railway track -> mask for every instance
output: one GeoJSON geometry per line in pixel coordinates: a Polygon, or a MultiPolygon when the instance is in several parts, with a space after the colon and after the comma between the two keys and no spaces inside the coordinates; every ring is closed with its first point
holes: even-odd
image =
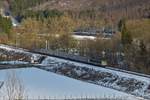
{"type": "Polygon", "coordinates": [[[80,63],[91,65],[95,66],[96,67],[100,67],[111,70],[122,72],[135,75],[145,77],[150,78],[150,75],[148,75],[140,73],[129,71],[117,68],[110,67],[102,65],[101,65],[98,63],[91,62],[87,59],[88,60],[83,59],[85,60],[76,59],[69,57],[65,56],[64,58],[64,56],[54,55],[50,53],[49,54],[46,50],[46,52],[42,51],[36,51],[38,50],[34,51],[33,50],[29,52],[40,54],[42,55],[54,57],[67,60],[75,62],[80,63]]]}
{"type": "MultiPolygon", "coordinates": [[[[47,56],[54,57],[66,60],[72,61],[74,62],[86,64],[95,66],[96,67],[100,67],[111,70],[122,72],[135,75],[145,77],[150,78],[150,75],[148,75],[140,73],[129,71],[117,68],[110,67],[102,65],[99,63],[91,62],[88,58],[74,55],[62,53],[60,52],[53,52],[55,51],[51,52],[49,51],[44,49],[38,50],[29,50],[21,48],[11,46],[3,45],[9,47],[15,50],[16,49],[18,49],[23,51],[32,53],[39,54],[47,56]]],[[[35,64],[30,64],[32,65],[27,65],[30,66],[38,66],[35,64]]],[[[15,66],[12,67],[16,68],[15,66]]],[[[0,68],[1,71],[2,68],[0,68]]],[[[43,58],[42,60],[44,60],[43,58]]],[[[10,66],[9,68],[11,68],[10,66]]],[[[1,64],[0,66],[1,67],[1,64]]]]}
{"type": "MultiPolygon", "coordinates": [[[[80,64],[86,67],[86,66],[91,65],[91,67],[89,67],[89,69],[95,67],[95,72],[93,73],[96,73],[96,67],[101,67],[101,69],[103,68],[105,69],[103,70],[108,69],[107,71],[108,73],[112,71],[112,73],[117,73],[116,75],[121,76],[121,77],[121,79],[120,78],[119,76],[120,81],[122,79],[126,78],[126,76],[127,74],[127,78],[128,78],[130,79],[126,81],[130,82],[131,81],[132,83],[132,77],[133,79],[133,80],[137,80],[136,79],[140,82],[147,83],[146,86],[148,86],[149,85],[150,75],[143,74],[130,71],[128,71],[121,69],[100,65],[99,63],[89,62],[91,61],[87,58],[80,59],[76,59],[76,58],[80,58],[80,56],[72,56],[68,54],[64,55],[61,55],[55,54],[46,50],[41,50],[43,51],[37,50],[29,50],[18,48],[14,47],[16,48],[12,48],[15,50],[16,49],[22,50],[22,52],[28,52],[32,54],[32,53],[37,54],[41,55],[40,56],[40,60],[43,56],[44,58],[42,60],[37,63],[33,64],[35,63],[27,64],[11,65],[3,64],[2,66],[0,63],[0,70],[8,69],[23,68],[33,68],[31,67],[39,68],[43,70],[50,71],[50,69],[45,68],[48,67],[47,64],[43,65],[41,64],[44,60],[47,61],[48,60],[45,60],[47,57],[54,57],[54,61],[56,57],[57,59],[58,57],[58,61],[56,61],[56,63],[58,62],[59,64],[59,59],[63,59],[64,61],[64,63],[70,62],[70,64],[76,64],[80,66],[75,66],[78,67],[83,67],[81,66],[80,65],[80,64]],[[120,72],[124,72],[122,74],[126,73],[122,77],[120,74],[120,72]],[[137,78],[140,78],[138,76],[142,76],[140,77],[142,79],[138,80],[137,78]],[[143,81],[142,78],[146,79],[143,81]],[[148,80],[148,81],[144,81],[146,80],[148,80]],[[134,78],[135,77],[136,77],[135,79],[134,78]]],[[[92,82],[95,84],[104,86],[105,87],[106,87],[115,89],[119,91],[125,92],[124,90],[115,88],[115,86],[107,84],[102,85],[102,84],[96,83],[95,82],[95,81],[92,82]]],[[[128,94],[137,95],[136,93],[139,93],[139,95],[137,96],[143,97],[145,97],[141,94],[145,92],[143,92],[140,94],[141,91],[140,90],[139,88],[139,92],[135,92],[133,93],[131,92],[128,94]]],[[[113,77],[114,76],[116,74],[112,74],[113,77]]],[[[54,65],[52,63],[52,66],[48,66],[51,67],[54,65]]],[[[144,98],[150,98],[146,95],[147,97],[144,98]]],[[[127,89],[129,88],[127,84],[127,89]]],[[[63,67],[61,66],[60,66],[61,68],[63,67]]],[[[75,68],[74,72],[76,70],[75,68]]],[[[65,75],[68,76],[68,74],[65,75]]],[[[55,65],[54,68],[55,70],[55,65]]],[[[72,68],[74,68],[73,66],[72,68]]],[[[88,71],[87,73],[89,73],[88,71]]],[[[136,81],[134,82],[136,83],[136,81]]],[[[61,60],[60,61],[61,63],[61,60]]],[[[132,84],[131,85],[132,87],[132,84]]]]}

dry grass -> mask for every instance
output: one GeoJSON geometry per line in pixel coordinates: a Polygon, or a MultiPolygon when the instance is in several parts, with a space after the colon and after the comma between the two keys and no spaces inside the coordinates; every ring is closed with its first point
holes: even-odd
{"type": "Polygon", "coordinates": [[[127,27],[134,38],[138,38],[143,40],[148,43],[149,42],[150,44],[150,19],[141,19],[139,20],[129,20],[127,23],[127,27]]]}

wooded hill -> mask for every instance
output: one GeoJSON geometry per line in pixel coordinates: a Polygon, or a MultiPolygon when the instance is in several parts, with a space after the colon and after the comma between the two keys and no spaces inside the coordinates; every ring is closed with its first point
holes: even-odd
{"type": "Polygon", "coordinates": [[[121,16],[133,18],[142,17],[150,17],[150,0],[48,0],[44,3],[41,3],[41,4],[37,6],[32,8],[34,10],[40,10],[53,9],[57,9],[62,11],[67,10],[76,11],[93,10],[98,12],[96,13],[100,13],[106,16],[110,16],[114,17],[121,16]]]}
{"type": "MultiPolygon", "coordinates": [[[[9,1],[10,5],[12,10],[15,15],[19,15],[23,13],[27,10],[40,11],[56,9],[62,11],[70,11],[74,13],[74,14],[78,12],[85,13],[85,11],[91,12],[95,12],[98,17],[109,18],[113,19],[111,20],[116,20],[121,18],[124,17],[132,19],[137,18],[150,18],[150,0],[2,0],[5,1],[9,1]]],[[[1,1],[0,3],[2,4],[1,1]]]]}

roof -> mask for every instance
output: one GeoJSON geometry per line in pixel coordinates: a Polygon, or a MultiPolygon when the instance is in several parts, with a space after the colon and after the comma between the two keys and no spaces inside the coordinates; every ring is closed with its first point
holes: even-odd
{"type": "Polygon", "coordinates": [[[19,25],[19,23],[15,18],[11,17],[12,25],[15,27],[19,25]]]}

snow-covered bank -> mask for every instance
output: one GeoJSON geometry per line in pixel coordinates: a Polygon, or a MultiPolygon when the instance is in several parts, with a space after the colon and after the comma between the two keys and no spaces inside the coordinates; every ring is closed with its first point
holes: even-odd
{"type": "MultiPolygon", "coordinates": [[[[24,49],[18,48],[20,49],[13,47],[1,44],[0,45],[0,54],[1,58],[5,59],[3,60],[11,61],[8,63],[23,63],[24,61],[24,63],[28,62],[29,63],[34,63],[39,61],[42,56],[42,55],[32,53],[28,52],[29,51],[24,49]]],[[[6,63],[5,61],[4,63],[6,63]]]]}
{"type": "MultiPolygon", "coordinates": [[[[95,85],[76,80],[66,77],[49,72],[48,72],[34,68],[30,68],[32,69],[19,69],[15,70],[19,76],[23,81],[24,86],[26,91],[25,94],[28,95],[28,98],[33,98],[35,99],[40,97],[41,98],[53,98],[57,99],[70,98],[118,98],[118,100],[141,100],[136,97],[128,94],[111,89],[100,86],[95,85]]],[[[9,71],[15,71],[13,70],[2,70],[4,71],[0,71],[0,80],[5,80],[5,74],[9,71]]],[[[4,86],[0,91],[0,97],[2,97],[5,93],[3,92],[4,86]]],[[[4,99],[2,98],[0,98],[0,99],[4,99]]]]}
{"type": "Polygon", "coordinates": [[[150,92],[149,88],[150,84],[150,79],[145,77],[134,75],[117,71],[112,70],[103,68],[101,68],[94,66],[81,63],[73,62],[74,61],[65,60],[53,57],[48,57],[42,62],[42,66],[43,65],[48,67],[40,67],[45,70],[50,71],[63,75],[73,78],[91,83],[92,83],[103,86],[115,89],[120,91],[124,91],[124,92],[135,95],[150,99],[150,92]]]}
{"type": "MultiPolygon", "coordinates": [[[[107,69],[94,66],[86,64],[76,62],[62,59],[54,57],[45,56],[44,55],[44,60],[42,57],[43,57],[43,55],[31,53],[26,50],[22,49],[17,49],[9,46],[1,45],[0,46],[0,51],[2,55],[5,54],[9,54],[13,56],[16,54],[19,55],[21,55],[21,57],[19,57],[18,61],[23,57],[29,56],[29,62],[32,63],[32,59],[33,57],[34,61],[38,60],[42,58],[42,59],[42,63],[38,63],[37,67],[42,69],[56,73],[62,75],[87,82],[95,84],[101,86],[113,89],[131,94],[138,96],[139,96],[150,99],[150,78],[148,78],[136,75],[125,73],[126,72],[115,71],[111,69],[107,69]],[[45,58],[46,57],[46,60],[45,58]]],[[[25,62],[27,61],[23,59],[21,61],[25,61],[25,62]]]]}

